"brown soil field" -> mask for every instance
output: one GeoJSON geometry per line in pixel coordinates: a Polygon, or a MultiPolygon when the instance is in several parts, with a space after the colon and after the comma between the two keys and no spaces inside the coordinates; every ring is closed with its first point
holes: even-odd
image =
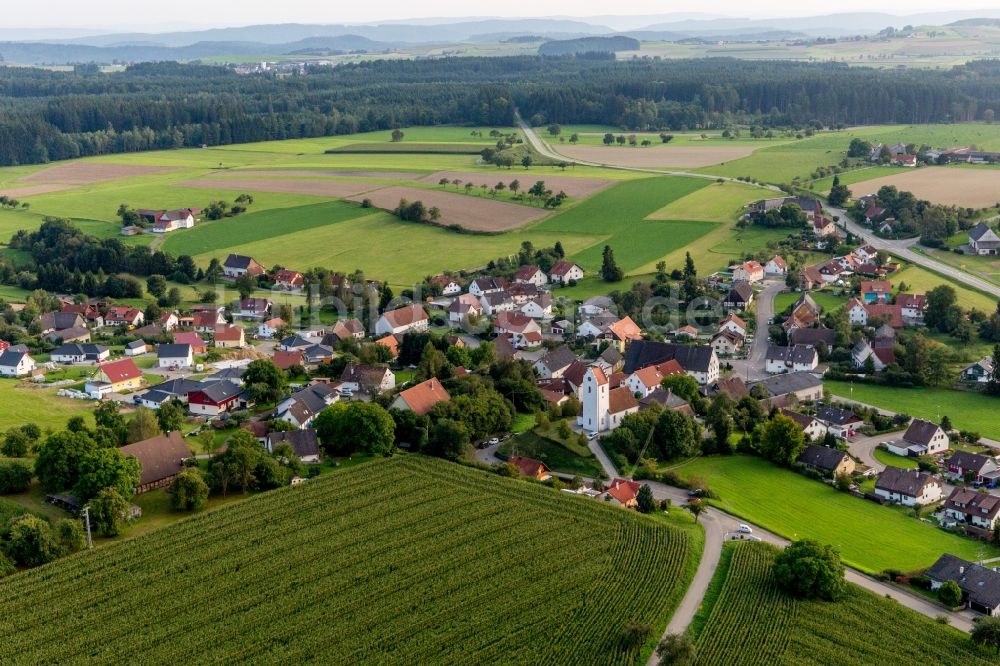
{"type": "Polygon", "coordinates": [[[314,196],[342,198],[384,186],[380,183],[357,181],[339,181],[251,178],[203,178],[178,184],[176,186],[198,188],[239,190],[310,195],[314,196]]]}
{"type": "Polygon", "coordinates": [[[994,206],[1000,199],[1000,169],[990,168],[961,168],[927,167],[916,169],[910,169],[901,173],[856,183],[850,186],[855,197],[876,193],[883,186],[892,185],[901,190],[912,192],[918,198],[941,204],[977,208],[994,206]]]}
{"type": "Polygon", "coordinates": [[[3,195],[14,198],[18,198],[41,194],[49,193],[68,189],[72,189],[73,185],[59,184],[54,183],[50,184],[43,184],[10,188],[0,187],[0,195],[3,195]]]}
{"type": "Polygon", "coordinates": [[[25,182],[78,186],[123,178],[172,171],[176,169],[169,167],[162,167],[76,162],[72,162],[47,168],[24,177],[18,180],[25,182]]]}
{"type": "Polygon", "coordinates": [[[557,151],[565,156],[580,160],[613,166],[636,167],[662,167],[693,168],[709,166],[749,156],[755,149],[750,146],[737,146],[723,147],[719,146],[697,147],[630,147],[608,146],[567,146],[559,145],[557,151]]]}
{"type": "MultiPolygon", "coordinates": [[[[514,169],[508,171],[490,172],[454,172],[448,171],[436,172],[420,179],[421,182],[437,184],[442,177],[451,180],[460,179],[463,183],[472,182],[477,186],[485,184],[492,188],[498,181],[507,184],[514,180],[519,180],[522,190],[526,190],[538,180],[544,181],[548,189],[557,192],[561,190],[571,197],[586,197],[609,185],[614,181],[608,180],[562,176],[527,174],[514,169]]],[[[455,186],[449,186],[452,191],[455,186]]]]}
{"type": "Polygon", "coordinates": [[[219,176],[229,178],[242,178],[249,177],[266,178],[281,177],[346,178],[382,179],[391,180],[416,180],[425,174],[418,172],[408,172],[343,170],[323,169],[275,169],[271,170],[254,170],[221,172],[219,176]]]}
{"type": "Polygon", "coordinates": [[[548,210],[449,192],[397,186],[375,190],[362,196],[356,195],[348,198],[358,201],[368,197],[376,207],[391,210],[397,207],[401,199],[412,201],[422,201],[427,208],[436,207],[440,209],[441,216],[437,223],[445,226],[455,224],[471,231],[498,232],[513,229],[544,216],[548,210]]]}

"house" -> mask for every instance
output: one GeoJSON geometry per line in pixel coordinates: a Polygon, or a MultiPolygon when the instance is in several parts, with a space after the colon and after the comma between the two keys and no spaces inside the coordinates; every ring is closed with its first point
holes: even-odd
{"type": "Polygon", "coordinates": [[[290,431],[279,431],[267,433],[264,444],[269,453],[274,454],[274,449],[283,444],[288,444],[299,461],[305,464],[315,464],[321,461],[320,449],[316,430],[312,428],[306,428],[290,431]]]}
{"type": "Polygon", "coordinates": [[[968,243],[971,253],[978,255],[997,255],[1000,250],[1000,236],[985,222],[981,221],[969,230],[969,241],[968,243]]]}
{"type": "Polygon", "coordinates": [[[537,266],[530,266],[522,266],[517,272],[514,277],[514,282],[521,284],[532,284],[539,288],[548,282],[548,278],[544,272],[537,266]]]}
{"type": "Polygon", "coordinates": [[[110,350],[100,345],[92,344],[64,344],[50,352],[50,360],[57,363],[71,364],[87,362],[101,362],[107,360],[110,356],[110,350]]]}
{"type": "Polygon", "coordinates": [[[227,367],[219,370],[205,378],[204,382],[221,381],[228,381],[237,386],[243,386],[243,376],[246,371],[246,367],[227,367]]]}
{"type": "Polygon", "coordinates": [[[632,342],[626,352],[623,370],[626,374],[630,374],[641,368],[662,363],[671,360],[676,360],[688,375],[692,376],[700,385],[710,385],[718,380],[720,367],[718,357],[710,345],[688,345],[642,340],[632,342]]]}
{"type": "Polygon", "coordinates": [[[274,287],[285,289],[290,291],[300,289],[304,286],[304,277],[302,273],[298,271],[283,269],[275,272],[273,276],[274,287]]]}
{"type": "Polygon", "coordinates": [[[567,284],[571,281],[578,281],[584,278],[584,271],[580,266],[574,263],[565,261],[557,261],[551,268],[549,274],[549,280],[554,283],[563,284],[567,284]]]}
{"type": "Polygon", "coordinates": [[[576,356],[567,346],[563,345],[542,356],[539,360],[535,362],[534,367],[539,376],[545,379],[562,377],[563,373],[577,360],[576,356]]]}
{"type": "Polygon", "coordinates": [[[990,494],[982,493],[972,489],[955,487],[942,506],[945,516],[964,526],[971,526],[992,534],[1000,517],[1000,497],[990,494]]]}
{"type": "Polygon", "coordinates": [[[911,322],[916,323],[922,322],[926,305],[926,296],[922,294],[898,293],[895,300],[895,305],[900,309],[900,313],[905,323],[911,322]]]}
{"type": "Polygon", "coordinates": [[[809,266],[804,268],[800,272],[800,280],[803,289],[808,290],[817,288],[826,283],[824,278],[817,266],[809,266]]]}
{"type": "MultiPolygon", "coordinates": [[[[624,358],[620,352],[613,346],[608,346],[597,358],[594,363],[601,366],[605,371],[610,373],[620,371],[624,364],[624,358]]],[[[683,369],[677,366],[680,373],[683,374],[683,369]]]]}
{"type": "Polygon", "coordinates": [[[732,375],[720,379],[709,387],[707,387],[706,393],[709,395],[714,395],[721,392],[734,401],[738,401],[742,398],[749,395],[749,390],[743,379],[736,375],[732,375]]]}
{"type": "Polygon", "coordinates": [[[827,432],[827,426],[814,416],[802,413],[781,407],[780,413],[798,424],[808,438],[815,440],[822,438],[827,432]]]}
{"type": "Polygon", "coordinates": [[[474,317],[481,317],[484,311],[479,299],[475,296],[471,294],[461,294],[453,300],[449,307],[449,321],[454,324],[459,324],[474,317]]]}
{"type": "Polygon", "coordinates": [[[151,350],[151,346],[141,339],[139,339],[129,343],[125,346],[124,353],[127,356],[140,356],[146,354],[151,350]]]}
{"type": "Polygon", "coordinates": [[[193,390],[188,393],[188,404],[190,412],[194,414],[208,416],[217,416],[223,412],[232,411],[238,408],[242,392],[240,387],[228,381],[220,381],[207,384],[203,383],[201,388],[193,390]]]}
{"type": "Polygon", "coordinates": [[[216,327],[227,323],[221,311],[211,310],[203,310],[193,313],[193,327],[196,332],[207,333],[214,332],[216,327]]]}
{"type": "Polygon", "coordinates": [[[732,278],[734,282],[739,282],[754,283],[764,280],[765,271],[763,266],[755,260],[750,260],[734,267],[732,271],[732,278]]]}
{"type": "Polygon", "coordinates": [[[988,383],[992,377],[994,369],[993,362],[991,357],[984,357],[984,358],[964,368],[960,373],[960,377],[962,381],[973,383],[988,383]]]}
{"type": "Polygon", "coordinates": [[[990,616],[1000,615],[1000,574],[994,570],[959,558],[950,554],[943,554],[925,574],[931,581],[931,590],[937,590],[944,582],[951,581],[956,583],[962,591],[969,609],[990,616]]]}
{"type": "Polygon", "coordinates": [[[388,348],[394,361],[399,355],[399,339],[394,335],[387,335],[376,340],[375,344],[388,348]]]}
{"type": "Polygon", "coordinates": [[[325,383],[316,383],[303,388],[296,392],[279,404],[276,410],[277,418],[287,422],[300,429],[308,427],[319,413],[328,406],[339,399],[338,393],[331,387],[325,383]]]}
{"type": "Polygon", "coordinates": [[[605,492],[605,495],[609,502],[628,508],[638,508],[637,496],[641,488],[641,484],[635,481],[625,479],[615,478],[609,484],[605,492]]]}
{"type": "MultiPolygon", "coordinates": [[[[363,323],[357,318],[353,318],[341,319],[334,323],[330,333],[339,340],[345,340],[351,338],[358,340],[364,340],[366,333],[363,323]]],[[[325,341],[324,344],[329,344],[325,341]]]]}
{"type": "Polygon", "coordinates": [[[856,257],[862,263],[874,262],[878,255],[878,251],[873,245],[868,244],[857,247],[852,251],[852,255],[856,257]]]}
{"type": "Polygon", "coordinates": [[[302,337],[305,333],[303,335],[297,334],[289,336],[280,340],[278,345],[281,350],[286,351],[301,351],[315,344],[315,338],[302,337]]]}
{"type": "Polygon", "coordinates": [[[831,434],[840,439],[848,439],[856,435],[859,428],[864,425],[864,421],[852,411],[828,406],[824,406],[817,411],[816,419],[822,423],[831,434]]]}
{"type": "Polygon", "coordinates": [[[445,296],[451,296],[461,293],[463,287],[454,279],[445,275],[438,275],[430,279],[429,284],[440,289],[440,293],[445,296]]]}
{"type": "Polygon", "coordinates": [[[190,344],[182,343],[176,344],[160,344],[157,348],[158,367],[163,368],[185,368],[192,367],[194,363],[194,356],[192,348],[190,344]]]}
{"type": "Polygon", "coordinates": [[[689,340],[696,339],[699,334],[698,330],[694,327],[690,325],[685,325],[675,329],[672,333],[676,339],[685,339],[689,340]]]}
{"type": "Polygon", "coordinates": [[[223,325],[219,325],[214,329],[213,340],[215,348],[242,348],[246,346],[245,335],[245,331],[241,326],[223,325]]]}
{"type": "Polygon", "coordinates": [[[798,457],[797,462],[806,467],[833,477],[843,474],[852,474],[855,469],[855,462],[845,451],[820,445],[814,444],[808,446],[798,457]]]}
{"type": "Polygon", "coordinates": [[[505,335],[535,333],[540,334],[541,329],[536,321],[522,314],[511,312],[500,312],[494,321],[493,330],[497,335],[505,335]]]}
{"type": "Polygon", "coordinates": [[[53,331],[46,336],[46,339],[53,343],[59,342],[68,343],[86,343],[91,341],[91,330],[85,327],[74,327],[71,328],[53,331]]]}
{"type": "Polygon", "coordinates": [[[510,293],[505,290],[503,291],[488,292],[480,297],[480,303],[485,315],[492,316],[502,312],[516,310],[516,305],[510,293]]]}
{"type": "Polygon", "coordinates": [[[170,311],[165,313],[162,313],[159,322],[159,326],[165,331],[171,331],[178,327],[179,321],[178,315],[170,311]]]}
{"type": "Polygon", "coordinates": [[[939,501],[942,496],[942,487],[940,482],[930,474],[916,470],[906,470],[889,466],[880,473],[875,485],[875,494],[889,502],[901,504],[905,506],[925,506],[939,501]]]}
{"type": "Polygon", "coordinates": [[[891,443],[889,449],[899,455],[911,455],[915,456],[928,455],[933,455],[944,452],[949,448],[950,442],[949,436],[940,426],[921,419],[913,419],[904,434],[901,447],[898,443],[891,443]],[[897,449],[905,449],[906,453],[893,450],[894,444],[897,449]]]}
{"type": "Polygon", "coordinates": [[[749,283],[742,281],[734,283],[723,302],[724,307],[731,310],[747,310],[753,301],[754,293],[749,283]]]}
{"type": "Polygon", "coordinates": [[[535,459],[519,456],[511,456],[507,462],[518,468],[521,475],[541,481],[551,478],[549,470],[544,463],[535,459]]]}
{"type": "MultiPolygon", "coordinates": [[[[55,332],[59,332],[72,329],[86,328],[86,321],[79,313],[73,312],[62,311],[60,312],[50,312],[39,315],[36,320],[39,326],[40,334],[45,335],[55,332]]],[[[55,337],[61,337],[60,334],[55,337]]]]}
{"type": "Polygon", "coordinates": [[[811,373],[803,372],[776,375],[756,382],[751,386],[760,386],[767,392],[772,404],[782,403],[790,397],[794,397],[795,402],[817,401],[823,398],[823,383],[811,373]]]}
{"type": "Polygon", "coordinates": [[[744,338],[741,334],[725,329],[714,335],[711,339],[710,343],[717,355],[724,356],[732,356],[744,346],[744,338]]]}
{"type": "Polygon", "coordinates": [[[265,268],[251,257],[235,254],[229,254],[222,266],[224,278],[234,280],[244,275],[250,275],[254,277],[258,277],[266,273],[265,268]]]}
{"type": "Polygon", "coordinates": [[[824,327],[815,327],[801,328],[795,327],[788,334],[788,340],[790,345],[799,345],[816,348],[821,343],[825,344],[827,349],[832,349],[835,343],[835,330],[824,327]]]}
{"type": "Polygon", "coordinates": [[[796,345],[789,347],[783,347],[775,345],[769,345],[765,355],[766,371],[771,374],[791,372],[808,372],[814,370],[818,364],[818,355],[815,348],[802,345],[796,345]]]}
{"type": "Polygon", "coordinates": [[[639,399],[639,407],[640,411],[651,408],[654,404],[662,408],[682,413],[693,418],[697,416],[688,401],[675,394],[669,389],[665,389],[661,387],[656,389],[644,397],[639,399]]]}
{"type": "Polygon", "coordinates": [[[552,335],[564,336],[567,334],[572,332],[573,328],[573,324],[567,320],[563,319],[551,323],[550,328],[552,335]]]}
{"type": "Polygon", "coordinates": [[[851,271],[834,258],[816,267],[820,277],[825,284],[832,284],[850,276],[851,271]]]}
{"type": "Polygon", "coordinates": [[[627,377],[625,384],[631,392],[642,398],[646,397],[659,388],[663,380],[669,376],[685,375],[684,370],[676,360],[671,360],[660,364],[646,367],[634,372],[627,377]]]}
{"type": "Polygon", "coordinates": [[[298,351],[302,354],[303,363],[310,368],[330,361],[334,358],[334,353],[332,348],[328,346],[320,344],[314,344],[298,351]]]}
{"type": "Polygon", "coordinates": [[[9,349],[0,354],[0,377],[21,377],[29,375],[36,369],[36,364],[32,357],[25,351],[16,351],[9,349]]]}
{"type": "Polygon", "coordinates": [[[113,306],[107,310],[104,319],[105,326],[116,327],[136,327],[141,326],[144,322],[144,315],[142,311],[135,308],[124,306],[113,306]]]}
{"type": "Polygon", "coordinates": [[[62,312],[73,313],[79,314],[84,320],[86,325],[100,328],[104,326],[103,316],[97,303],[91,302],[81,304],[64,302],[62,308],[62,312]]]}
{"type": "Polygon", "coordinates": [[[552,318],[552,297],[550,293],[542,291],[535,297],[526,301],[520,308],[520,312],[525,315],[534,319],[544,320],[552,318]]]}
{"type": "Polygon", "coordinates": [[[586,370],[580,392],[581,412],[577,420],[577,424],[589,432],[600,432],[616,428],[627,414],[639,412],[639,403],[627,386],[610,389],[608,378],[600,368],[592,366],[586,370]]]}
{"type": "Polygon", "coordinates": [[[263,298],[248,297],[240,300],[238,305],[238,309],[234,314],[234,319],[251,320],[264,319],[270,312],[272,307],[272,303],[269,299],[263,298]]]}
{"type": "Polygon", "coordinates": [[[179,332],[173,334],[172,339],[175,344],[186,344],[190,345],[194,354],[205,354],[207,351],[207,343],[199,337],[197,333],[191,332],[179,332]]]}
{"type": "Polygon", "coordinates": [[[642,332],[639,326],[634,322],[630,316],[625,317],[607,325],[597,338],[610,341],[615,348],[621,353],[634,341],[642,339],[642,332]]]}
{"type": "Polygon", "coordinates": [[[173,230],[191,228],[195,225],[195,215],[201,210],[196,208],[185,208],[170,211],[141,209],[136,211],[139,217],[146,223],[150,225],[149,232],[154,233],[167,233],[173,230]]]}
{"type": "Polygon", "coordinates": [[[262,322],[258,326],[257,333],[258,337],[266,339],[274,338],[279,332],[283,328],[287,326],[287,323],[281,317],[275,317],[262,322]]]}
{"type": "Polygon", "coordinates": [[[870,360],[873,372],[883,372],[887,367],[895,362],[895,357],[892,345],[875,348],[867,341],[861,338],[853,347],[851,353],[853,366],[857,369],[864,369],[870,360]]]}
{"type": "Polygon", "coordinates": [[[959,450],[954,452],[945,462],[946,470],[946,476],[954,480],[984,485],[991,487],[995,486],[997,478],[1000,474],[1000,467],[994,458],[966,451],[959,450]]]}
{"type": "Polygon", "coordinates": [[[131,357],[116,361],[98,364],[98,369],[85,384],[85,392],[95,398],[100,399],[108,394],[137,389],[142,385],[143,379],[142,373],[131,357]]]}
{"type": "Polygon", "coordinates": [[[394,373],[388,367],[354,364],[348,364],[340,376],[341,388],[355,392],[370,395],[375,395],[393,390],[396,384],[394,373]]]}
{"type": "Polygon", "coordinates": [[[833,235],[837,233],[836,226],[832,220],[824,216],[814,216],[811,222],[812,224],[814,234],[818,237],[823,237],[833,235]]]}
{"type": "Polygon", "coordinates": [[[377,322],[375,330],[376,335],[401,334],[412,330],[420,332],[427,330],[429,323],[429,318],[423,307],[419,304],[412,304],[384,312],[377,322]]]}
{"type": "Polygon", "coordinates": [[[844,306],[847,310],[849,322],[856,326],[868,326],[870,321],[876,320],[886,323],[893,328],[902,328],[906,326],[902,313],[902,306],[898,304],[878,303],[865,304],[857,298],[853,298],[844,306]]]}
{"type": "Polygon", "coordinates": [[[134,457],[139,463],[141,468],[139,485],[134,489],[137,494],[168,485],[184,468],[184,461],[192,456],[180,433],[173,431],[155,437],[130,444],[119,449],[124,457],[134,457]]]}
{"type": "Polygon", "coordinates": [[[787,275],[788,267],[787,262],[779,255],[775,255],[764,264],[764,275],[770,277],[778,277],[787,275]]]}
{"type": "Polygon", "coordinates": [[[884,235],[890,235],[894,233],[895,229],[896,222],[895,218],[889,217],[891,218],[887,218],[880,223],[878,227],[878,232],[884,235]]]}
{"type": "Polygon", "coordinates": [[[438,402],[445,402],[450,400],[450,396],[437,378],[431,378],[401,392],[392,403],[390,408],[413,412],[420,415],[426,415],[438,402]]]}
{"type": "Polygon", "coordinates": [[[871,225],[882,219],[886,212],[884,208],[878,206],[872,205],[864,213],[866,224],[871,225]]]}
{"type": "Polygon", "coordinates": [[[861,299],[863,303],[877,303],[875,302],[887,303],[890,299],[892,288],[890,282],[881,280],[871,281],[861,281],[860,288],[861,299]]]}
{"type": "Polygon", "coordinates": [[[502,278],[485,277],[473,280],[469,286],[468,293],[480,298],[485,294],[502,291],[506,291],[509,286],[508,280],[502,278]]]}
{"type": "Polygon", "coordinates": [[[729,314],[727,317],[719,322],[719,332],[727,330],[743,337],[745,337],[748,330],[746,322],[735,314],[729,314]]]}

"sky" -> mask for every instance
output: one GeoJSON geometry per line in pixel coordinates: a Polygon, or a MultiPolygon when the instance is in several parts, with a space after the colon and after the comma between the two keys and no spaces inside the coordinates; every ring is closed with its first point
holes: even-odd
{"type": "Polygon", "coordinates": [[[136,29],[158,32],[188,27],[218,27],[273,23],[352,23],[435,17],[466,17],[488,11],[494,16],[518,17],[539,16],[596,16],[608,14],[629,15],[701,12],[727,16],[750,17],[800,16],[859,11],[875,11],[894,14],[986,8],[1000,8],[1000,0],[969,0],[956,6],[936,0],[841,0],[834,4],[812,0],[763,0],[753,4],[742,0],[712,0],[708,2],[656,0],[631,0],[610,4],[605,0],[506,0],[501,4],[485,6],[463,0],[424,0],[418,3],[395,0],[368,0],[364,2],[317,0],[173,0],[166,2],[145,2],[141,0],[48,0],[44,2],[5,0],[3,10],[4,27],[96,28],[110,33],[136,29]]]}

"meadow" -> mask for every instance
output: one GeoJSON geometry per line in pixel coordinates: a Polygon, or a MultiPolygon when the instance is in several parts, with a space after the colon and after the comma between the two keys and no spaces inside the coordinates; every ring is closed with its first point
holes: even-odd
{"type": "Polygon", "coordinates": [[[32,421],[42,428],[62,429],[71,417],[90,413],[95,403],[91,401],[57,397],[55,388],[41,388],[19,380],[1,379],[0,387],[0,433],[5,432],[8,428],[32,421]]]}
{"type": "Polygon", "coordinates": [[[685,590],[699,555],[701,534],[695,527],[681,528],[557,491],[436,460],[402,456],[347,469],[198,515],[146,535],[71,556],[0,581],[0,640],[10,663],[49,663],[80,660],[115,661],[125,651],[161,663],[197,653],[199,661],[299,662],[304,661],[398,664],[547,663],[586,664],[600,654],[602,664],[634,664],[645,645],[629,646],[622,640],[627,626],[639,622],[661,630],[685,590]],[[196,575],[198,585],[184,583],[196,575]]]}
{"type": "Polygon", "coordinates": [[[774,465],[758,457],[736,456],[699,458],[673,468],[683,477],[702,477],[721,498],[714,502],[722,509],[791,540],[809,538],[840,547],[845,562],[863,571],[878,572],[889,567],[907,571],[930,566],[944,551],[975,560],[979,551],[986,550],[989,557],[1000,555],[1000,549],[945,532],[929,524],[918,521],[908,512],[875,504],[838,491],[828,485],[774,465]]]}
{"type": "Polygon", "coordinates": [[[717,597],[711,605],[702,609],[705,623],[697,637],[697,665],[809,664],[834,666],[846,663],[869,666],[888,664],[948,663],[983,664],[995,663],[987,651],[974,645],[964,633],[940,624],[889,599],[883,598],[849,583],[843,598],[835,602],[797,600],[782,591],[773,580],[771,571],[778,549],[770,544],[749,542],[725,545],[731,561],[728,567],[717,570],[717,576],[724,577],[717,597]]]}

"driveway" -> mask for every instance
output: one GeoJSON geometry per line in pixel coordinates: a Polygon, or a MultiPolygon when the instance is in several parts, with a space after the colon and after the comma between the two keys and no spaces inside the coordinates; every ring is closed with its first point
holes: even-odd
{"type": "Polygon", "coordinates": [[[869,437],[858,437],[848,442],[849,445],[848,452],[866,466],[875,469],[880,472],[887,466],[880,462],[874,457],[873,452],[877,447],[880,442],[896,440],[901,439],[905,431],[904,429],[896,432],[886,433],[869,437]]]}

